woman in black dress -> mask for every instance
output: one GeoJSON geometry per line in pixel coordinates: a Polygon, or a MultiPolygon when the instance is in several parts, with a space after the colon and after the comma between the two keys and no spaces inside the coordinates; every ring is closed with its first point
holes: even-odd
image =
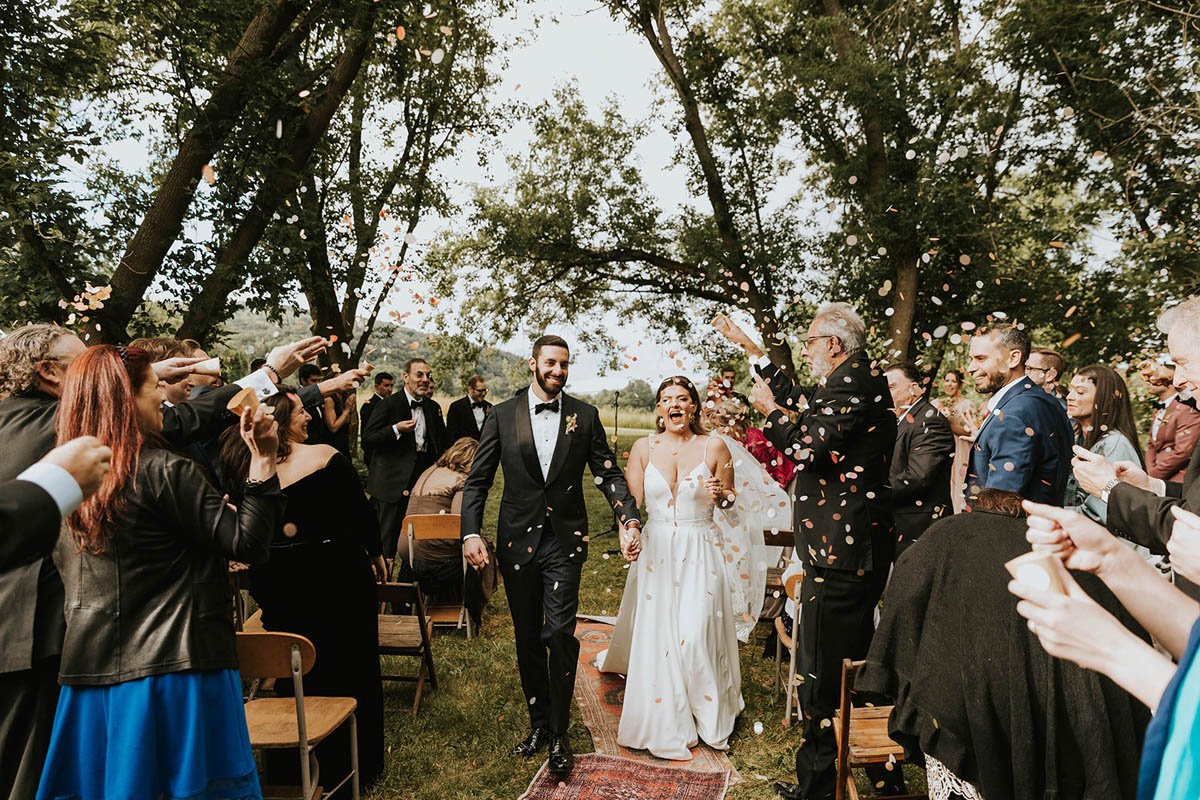
{"type": "MultiPolygon", "coordinates": [[[[364,789],[376,781],[383,769],[383,706],[378,649],[376,581],[387,574],[381,554],[377,521],[350,461],[329,445],[304,445],[309,417],[292,389],[280,386],[281,392],[265,401],[273,410],[280,429],[278,461],[279,478],[288,502],[282,524],[271,544],[269,561],[250,568],[251,594],[262,610],[262,624],[267,630],[297,633],[311,639],[318,654],[314,668],[304,679],[306,695],[347,696],[356,698],[360,772],[364,789]]],[[[342,729],[316,749],[324,774],[337,780],[349,770],[349,735],[342,729]]],[[[232,501],[244,474],[249,453],[239,437],[225,435],[221,458],[232,501]]],[[[272,783],[289,779],[298,766],[294,751],[268,752],[267,772],[272,783]]],[[[276,684],[280,693],[290,693],[290,681],[276,684]]]]}

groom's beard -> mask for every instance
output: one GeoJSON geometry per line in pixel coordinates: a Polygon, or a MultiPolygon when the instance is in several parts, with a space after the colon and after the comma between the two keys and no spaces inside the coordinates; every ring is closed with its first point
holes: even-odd
{"type": "Polygon", "coordinates": [[[547,375],[539,370],[535,370],[535,379],[541,389],[548,399],[553,399],[561,392],[566,380],[565,375],[562,378],[562,383],[555,387],[548,385],[547,379],[547,375]]]}

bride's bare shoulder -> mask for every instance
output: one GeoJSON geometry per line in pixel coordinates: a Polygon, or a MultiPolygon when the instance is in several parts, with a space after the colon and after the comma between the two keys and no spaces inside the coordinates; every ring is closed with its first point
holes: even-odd
{"type": "Polygon", "coordinates": [[[639,459],[644,458],[648,452],[650,436],[639,438],[635,441],[630,450],[630,460],[639,459]]]}

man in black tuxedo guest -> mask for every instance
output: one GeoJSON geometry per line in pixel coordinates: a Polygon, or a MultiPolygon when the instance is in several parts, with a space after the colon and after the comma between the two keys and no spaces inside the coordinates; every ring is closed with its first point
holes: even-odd
{"type": "MultiPolygon", "coordinates": [[[[364,435],[370,418],[374,411],[378,408],[382,401],[393,394],[395,382],[393,374],[386,372],[379,372],[374,379],[374,394],[364,402],[360,409],[360,441],[364,435]]],[[[371,449],[364,444],[362,448],[363,460],[369,467],[371,459],[371,449]]]]}
{"type": "Polygon", "coordinates": [[[955,439],[948,421],[926,398],[924,377],[916,366],[910,363],[903,363],[888,368],[885,374],[897,418],[897,435],[894,453],[890,468],[890,483],[897,543],[897,557],[907,549],[933,522],[952,511],[950,499],[952,463],[955,449],[955,439]]]}
{"type": "Polygon", "coordinates": [[[584,495],[583,469],[587,465],[621,522],[622,550],[630,555],[638,549],[637,533],[640,529],[639,511],[611,450],[597,408],[562,393],[568,376],[570,354],[567,343],[561,337],[546,335],[535,341],[529,366],[535,380],[529,388],[495,406],[485,420],[477,453],[463,493],[461,531],[465,558],[478,570],[488,563],[488,552],[481,536],[485,505],[497,468],[503,465],[505,481],[500,505],[496,549],[515,628],[519,672],[530,715],[530,734],[513,748],[512,755],[527,758],[549,745],[548,768],[560,779],[568,776],[573,764],[567,733],[579,648],[574,632],[581,572],[588,550],[588,518],[584,495]]]}
{"type": "MultiPolygon", "coordinates": [[[[806,676],[799,695],[805,735],[796,754],[796,783],[776,782],[776,792],[789,800],[825,800],[834,796],[836,747],[831,721],[839,703],[842,660],[865,658],[874,630],[874,612],[888,578],[896,547],[888,483],[896,436],[896,419],[883,370],[865,351],[866,325],[847,303],[830,303],[819,309],[804,338],[802,353],[818,386],[801,388],[778,365],[772,364],[761,348],[723,314],[713,325],[751,358],[757,372],[750,400],[767,418],[762,430],[772,443],[796,463],[794,508],[795,554],[804,561],[805,588],[799,622],[797,673],[806,676]],[[794,423],[784,409],[798,413],[794,423]]],[[[893,794],[903,790],[903,778],[899,770],[868,769],[871,783],[893,794]]]]}
{"type": "Polygon", "coordinates": [[[384,555],[389,558],[395,558],[402,523],[407,509],[409,493],[419,476],[440,457],[448,446],[445,424],[440,406],[432,399],[433,383],[430,365],[423,359],[415,357],[406,362],[402,376],[403,390],[381,400],[364,427],[361,444],[372,451],[367,486],[378,515],[384,555]]]}
{"type": "Polygon", "coordinates": [[[453,402],[448,409],[447,415],[448,441],[452,443],[463,437],[479,440],[484,422],[493,405],[485,399],[488,391],[486,381],[481,375],[471,375],[467,382],[467,395],[453,402]]]}

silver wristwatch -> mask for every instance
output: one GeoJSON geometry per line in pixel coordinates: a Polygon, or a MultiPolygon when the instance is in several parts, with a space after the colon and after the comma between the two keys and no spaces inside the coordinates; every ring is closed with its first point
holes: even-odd
{"type": "Polygon", "coordinates": [[[1107,504],[1109,501],[1109,496],[1112,489],[1120,483],[1119,479],[1114,477],[1103,487],[1100,493],[1100,497],[1101,501],[1107,504]]]}

